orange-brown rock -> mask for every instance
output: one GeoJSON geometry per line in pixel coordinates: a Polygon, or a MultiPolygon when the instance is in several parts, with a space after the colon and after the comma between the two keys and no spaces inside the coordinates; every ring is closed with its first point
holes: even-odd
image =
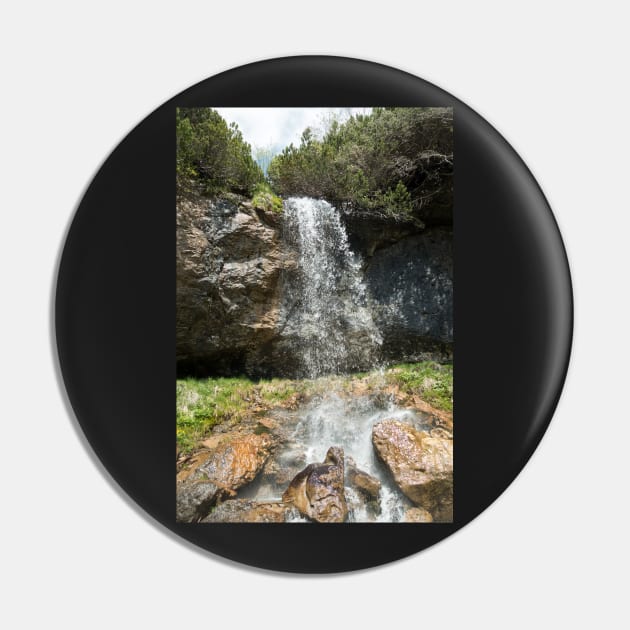
{"type": "Polygon", "coordinates": [[[202,450],[184,459],[178,463],[178,466],[176,478],[178,482],[183,482],[199,467],[207,461],[211,455],[210,450],[202,450]]]}
{"type": "Polygon", "coordinates": [[[396,482],[404,494],[417,505],[431,512],[434,520],[442,522],[452,521],[453,497],[453,441],[439,435],[433,435],[425,431],[418,431],[412,426],[389,418],[374,426],[372,436],[373,444],[378,455],[391,472],[396,482]]]}
{"type": "Polygon", "coordinates": [[[357,467],[356,463],[352,457],[348,456],[345,458],[346,470],[346,480],[349,486],[353,487],[360,492],[369,500],[374,500],[378,498],[381,487],[380,481],[371,475],[361,470],[357,467]]]}
{"type": "Polygon", "coordinates": [[[433,518],[430,512],[422,508],[414,507],[406,510],[403,520],[403,522],[412,523],[428,523],[433,522],[433,518]]]}
{"type": "Polygon", "coordinates": [[[284,502],[297,508],[300,513],[312,520],[319,522],[343,522],[347,518],[348,512],[344,489],[344,456],[343,449],[336,447],[331,447],[328,451],[324,463],[310,464],[293,479],[282,497],[284,502]]]}
{"type": "Polygon", "coordinates": [[[216,502],[225,497],[234,496],[236,490],[254,479],[263,466],[269,455],[272,439],[268,434],[245,434],[236,436],[228,441],[222,443],[217,447],[203,464],[189,474],[186,480],[177,484],[177,521],[195,522],[205,517],[216,502]]]}

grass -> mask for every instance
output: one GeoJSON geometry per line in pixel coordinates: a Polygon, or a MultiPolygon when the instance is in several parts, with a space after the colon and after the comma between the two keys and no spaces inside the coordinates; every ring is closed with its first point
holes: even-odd
{"type": "Polygon", "coordinates": [[[235,424],[248,417],[274,407],[282,407],[296,392],[295,382],[284,379],[273,379],[256,383],[245,377],[233,378],[224,378],[197,379],[191,378],[178,380],[176,386],[177,432],[178,449],[182,452],[190,452],[202,438],[209,434],[215,425],[225,423],[235,424]]]}
{"type": "Polygon", "coordinates": [[[274,212],[278,214],[282,213],[283,207],[281,198],[274,194],[269,184],[263,182],[256,185],[252,199],[252,205],[258,209],[270,212],[274,212]]]}
{"type": "Polygon", "coordinates": [[[448,364],[444,365],[428,361],[418,363],[397,365],[386,371],[385,376],[388,383],[398,386],[402,392],[411,395],[417,395],[435,408],[445,411],[452,412],[453,408],[453,372],[452,365],[448,364]]]}
{"type": "Polygon", "coordinates": [[[245,377],[196,379],[190,378],[178,380],[176,385],[177,431],[177,444],[179,452],[188,453],[195,449],[199,442],[211,432],[214,426],[224,423],[237,424],[243,420],[262,414],[271,409],[297,405],[315,395],[335,390],[350,393],[357,386],[364,393],[376,393],[384,384],[394,386],[404,395],[417,395],[431,405],[445,411],[452,411],[452,393],[453,389],[452,366],[429,362],[416,363],[395,365],[382,372],[375,372],[323,377],[315,380],[272,379],[253,381],[245,377]]]}

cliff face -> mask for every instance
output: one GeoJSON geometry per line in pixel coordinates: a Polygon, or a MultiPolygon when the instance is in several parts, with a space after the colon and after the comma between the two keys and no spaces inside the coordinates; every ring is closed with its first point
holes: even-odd
{"type": "MultiPolygon", "coordinates": [[[[213,201],[202,198],[180,199],[177,205],[177,365],[179,374],[247,374],[254,377],[274,375],[295,376],[298,372],[296,361],[298,339],[283,297],[296,276],[297,256],[294,245],[283,236],[283,215],[254,209],[243,199],[234,196],[213,201]]],[[[373,318],[383,338],[382,360],[401,362],[433,357],[450,358],[453,338],[452,305],[452,228],[446,220],[432,221],[427,227],[419,219],[397,220],[377,213],[371,216],[350,214],[342,216],[351,249],[361,256],[363,279],[370,299],[373,318]]]]}
{"type": "Polygon", "coordinates": [[[409,361],[425,359],[431,355],[449,359],[452,354],[453,330],[452,308],[453,304],[452,231],[447,228],[431,228],[420,234],[410,235],[387,247],[377,250],[368,262],[365,274],[366,283],[374,302],[373,311],[375,321],[383,337],[382,355],[386,361],[409,361]]]}
{"type": "Polygon", "coordinates": [[[256,373],[258,362],[264,358],[264,350],[277,333],[280,297],[280,275],[294,264],[294,257],[281,246],[280,222],[277,215],[256,211],[236,196],[211,202],[203,198],[180,200],[177,206],[177,232],[176,277],[177,325],[176,334],[178,370],[185,372],[212,373],[256,373]]]}

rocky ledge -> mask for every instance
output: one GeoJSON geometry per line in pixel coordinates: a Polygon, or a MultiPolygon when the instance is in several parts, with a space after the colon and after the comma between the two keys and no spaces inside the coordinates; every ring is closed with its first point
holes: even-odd
{"type": "MultiPolygon", "coordinates": [[[[247,429],[215,434],[203,443],[206,448],[180,463],[177,484],[177,521],[182,522],[288,522],[300,520],[335,523],[346,522],[350,516],[349,495],[357,500],[374,515],[381,488],[381,481],[358,468],[354,460],[339,447],[331,446],[322,463],[309,463],[300,470],[297,461],[288,463],[283,460],[283,450],[291,441],[292,427],[276,421],[271,432],[257,433],[247,429]],[[257,501],[247,497],[247,491],[255,484],[284,487],[280,500],[257,501]]],[[[442,417],[437,428],[422,431],[407,423],[392,419],[384,420],[373,427],[372,440],[375,452],[384,465],[384,474],[390,474],[398,490],[410,501],[401,521],[414,523],[451,522],[453,517],[453,462],[452,433],[443,427],[448,424],[442,417]]]]}

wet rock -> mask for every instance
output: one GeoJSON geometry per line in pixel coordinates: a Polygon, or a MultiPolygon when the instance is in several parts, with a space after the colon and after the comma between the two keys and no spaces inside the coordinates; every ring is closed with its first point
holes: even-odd
{"type": "Polygon", "coordinates": [[[390,419],[376,424],[373,429],[372,440],[377,454],[391,472],[396,482],[404,494],[417,505],[431,512],[434,520],[442,522],[452,521],[453,497],[453,443],[451,439],[417,430],[410,425],[390,419]]]}
{"type": "Polygon", "coordinates": [[[351,486],[346,486],[345,491],[345,496],[349,515],[348,520],[354,522],[375,522],[381,513],[381,506],[378,499],[370,499],[363,493],[351,486]]]}
{"type": "Polygon", "coordinates": [[[324,463],[310,464],[294,478],[283,495],[283,502],[296,507],[301,514],[317,522],[342,522],[346,520],[348,513],[344,490],[344,456],[343,449],[336,447],[331,447],[328,451],[324,463]]]}
{"type": "Polygon", "coordinates": [[[210,511],[220,495],[220,489],[213,483],[206,481],[193,481],[189,479],[177,484],[176,520],[179,522],[197,522],[210,511]]]}
{"type": "Polygon", "coordinates": [[[264,474],[276,485],[285,488],[304,467],[306,464],[306,458],[304,453],[279,453],[269,458],[265,465],[264,470],[264,474]]]}
{"type": "Polygon", "coordinates": [[[296,509],[284,503],[274,502],[262,502],[239,499],[225,501],[217,506],[209,515],[200,521],[202,523],[222,523],[226,522],[235,523],[280,523],[289,521],[299,516],[299,514],[296,509]]]}
{"type": "Polygon", "coordinates": [[[422,508],[415,507],[413,508],[409,508],[405,513],[403,520],[403,522],[412,523],[428,523],[433,522],[433,518],[430,512],[422,508]]]}
{"type": "Polygon", "coordinates": [[[177,473],[176,478],[178,482],[184,482],[194,471],[208,460],[211,454],[210,450],[203,450],[184,458],[177,463],[177,473]]]}
{"type": "Polygon", "coordinates": [[[176,516],[178,521],[195,522],[205,517],[216,502],[226,497],[233,496],[237,489],[252,481],[262,468],[269,455],[272,439],[268,434],[246,434],[235,436],[219,445],[202,465],[190,472],[185,480],[177,484],[177,505],[176,516]]]}
{"type": "Polygon", "coordinates": [[[196,479],[207,479],[228,491],[232,491],[253,480],[264,464],[269,454],[273,439],[268,433],[255,434],[238,435],[219,446],[212,454],[208,461],[198,468],[193,475],[196,479]]]}
{"type": "Polygon", "coordinates": [[[453,435],[453,416],[452,412],[440,410],[430,405],[418,395],[400,395],[400,392],[396,392],[395,396],[400,403],[405,406],[411,406],[425,419],[427,423],[431,425],[435,431],[442,430],[446,436],[452,439],[453,435]]]}
{"type": "Polygon", "coordinates": [[[379,480],[358,468],[353,458],[349,456],[345,457],[346,473],[346,480],[347,484],[355,489],[365,496],[369,500],[376,500],[380,494],[381,484],[379,480]]]}
{"type": "Polygon", "coordinates": [[[452,357],[453,333],[453,275],[452,230],[447,227],[427,229],[424,233],[406,237],[387,247],[377,250],[369,261],[365,276],[365,282],[373,301],[373,316],[383,338],[382,351],[384,359],[397,361],[402,360],[409,361],[424,360],[430,357],[444,359],[452,357]]]}

